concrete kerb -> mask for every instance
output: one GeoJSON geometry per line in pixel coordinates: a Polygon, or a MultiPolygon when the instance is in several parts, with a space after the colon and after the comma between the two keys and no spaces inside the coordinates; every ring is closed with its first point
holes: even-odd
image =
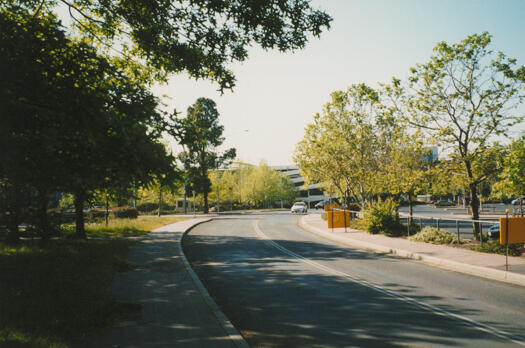
{"type": "Polygon", "coordinates": [[[218,321],[236,346],[240,348],[249,348],[249,346],[237,329],[233,325],[226,316],[220,309],[198,277],[192,268],[182,248],[182,240],[186,234],[190,232],[194,227],[203,223],[213,220],[213,218],[208,218],[196,222],[186,229],[183,233],[178,243],[179,251],[185,267],[203,298],[212,311],[218,321]]]}
{"type": "Polygon", "coordinates": [[[525,275],[479,266],[477,266],[416,253],[400,249],[396,249],[367,242],[352,240],[329,233],[310,225],[304,221],[304,216],[298,220],[299,226],[307,231],[318,235],[322,237],[351,247],[355,247],[372,251],[377,252],[390,254],[396,256],[420,261],[427,264],[454,271],[467,274],[485,278],[514,284],[516,285],[525,286],[525,275]]]}

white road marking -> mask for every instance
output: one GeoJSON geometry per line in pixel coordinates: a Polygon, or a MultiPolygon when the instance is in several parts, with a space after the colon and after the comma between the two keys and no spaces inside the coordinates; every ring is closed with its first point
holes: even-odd
{"type": "Polygon", "coordinates": [[[367,281],[323,265],[319,263],[306,258],[284,247],[271,239],[260,229],[258,220],[254,220],[253,225],[254,229],[260,238],[267,242],[277,249],[288,255],[298,259],[311,266],[326,272],[329,274],[346,278],[352,281],[368,287],[394,298],[416,306],[441,316],[455,319],[463,322],[467,325],[484,332],[515,343],[525,347],[525,342],[514,338],[510,333],[485,324],[464,316],[456,314],[429,304],[417,300],[413,298],[390,291],[367,281]]]}

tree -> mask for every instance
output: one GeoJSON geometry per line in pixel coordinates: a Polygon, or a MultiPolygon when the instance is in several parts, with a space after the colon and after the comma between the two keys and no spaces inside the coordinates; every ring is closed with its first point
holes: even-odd
{"type": "Polygon", "coordinates": [[[361,201],[371,200],[374,195],[380,192],[380,185],[379,166],[384,160],[385,151],[389,142],[390,132],[387,132],[380,108],[380,100],[377,91],[363,84],[356,84],[349,87],[347,91],[339,91],[331,94],[331,101],[325,105],[322,115],[317,114],[314,118],[314,123],[307,126],[304,139],[297,144],[294,156],[294,160],[306,182],[322,182],[328,187],[335,187],[345,202],[349,203],[351,199],[361,201]]]}
{"type": "MultiPolygon", "coordinates": [[[[512,141],[508,148],[503,160],[503,169],[500,173],[498,182],[494,186],[495,190],[502,196],[508,197],[517,196],[521,198],[525,196],[525,135],[524,135],[512,141]]],[[[520,198],[520,208],[521,214],[523,217],[523,200],[520,198]]]]}
{"type": "Polygon", "coordinates": [[[0,7],[12,10],[22,7],[32,12],[34,17],[57,9],[57,5],[67,8],[72,20],[72,26],[87,40],[104,48],[106,52],[119,56],[122,67],[135,76],[147,76],[164,79],[167,73],[186,71],[194,78],[208,78],[218,82],[221,90],[234,87],[235,77],[226,65],[233,61],[243,61],[248,57],[247,48],[255,43],[266,49],[276,48],[283,52],[305,47],[309,34],[318,37],[325,28],[329,28],[331,17],[324,12],[312,9],[309,0],[292,0],[288,1],[274,0],[263,1],[241,0],[172,0],[168,1],[156,0],[151,1],[133,0],[118,1],[74,0],[15,0],[0,2],[0,7]],[[140,61],[146,62],[141,66],[140,61]]]}
{"type": "MultiPolygon", "coordinates": [[[[522,117],[512,114],[511,110],[524,100],[525,67],[516,67],[516,59],[507,58],[502,52],[495,54],[488,48],[492,37],[486,33],[470,35],[460,43],[450,45],[444,42],[439,43],[434,49],[434,54],[428,63],[418,65],[412,69],[409,79],[409,86],[413,93],[406,99],[412,116],[410,122],[428,136],[429,140],[450,151],[451,160],[462,164],[465,177],[467,181],[471,197],[472,219],[479,220],[479,209],[478,186],[487,180],[487,173],[476,174],[474,167],[480,165],[484,160],[485,152],[494,136],[501,135],[511,126],[521,121],[522,117]]],[[[475,235],[479,233],[479,224],[474,224],[475,235]]]]}
{"type": "Polygon", "coordinates": [[[237,151],[233,148],[227,150],[221,154],[217,151],[217,147],[221,145],[225,140],[222,136],[224,128],[219,122],[219,114],[214,101],[206,98],[199,98],[193,105],[188,108],[186,117],[181,119],[176,119],[172,130],[172,134],[176,134],[185,150],[179,155],[179,159],[183,164],[186,171],[189,182],[189,186],[198,193],[202,193],[204,200],[204,214],[209,212],[208,195],[211,190],[211,182],[208,174],[210,170],[217,169],[221,166],[228,165],[230,161],[234,159],[237,151]]]}
{"type": "MultiPolygon", "coordinates": [[[[0,96],[2,116],[0,134],[1,158],[0,173],[7,181],[6,188],[14,193],[26,191],[36,191],[38,197],[46,197],[49,192],[58,191],[73,193],[75,197],[77,236],[85,238],[83,208],[84,202],[98,189],[148,185],[154,178],[174,175],[174,158],[166,153],[164,146],[159,141],[161,133],[161,116],[156,110],[158,101],[139,81],[130,79],[122,70],[84,43],[70,40],[54,17],[33,16],[21,10],[14,12],[1,10],[0,55],[2,74],[0,96]]],[[[20,207],[16,200],[9,212],[12,234],[17,234],[20,207]]],[[[42,216],[46,217],[47,205],[45,201],[39,199],[42,216]]]]}

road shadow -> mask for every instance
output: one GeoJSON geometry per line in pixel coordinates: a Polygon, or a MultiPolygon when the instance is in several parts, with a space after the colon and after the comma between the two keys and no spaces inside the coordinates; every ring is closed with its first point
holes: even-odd
{"type": "MultiPolygon", "coordinates": [[[[480,331],[472,323],[443,315],[443,311],[459,316],[480,315],[476,310],[446,305],[443,297],[418,295],[418,288],[392,282],[382,284],[386,291],[378,289],[364,281],[313,269],[300,260],[273,247],[266,241],[256,237],[248,226],[237,235],[215,232],[207,226],[202,226],[188,234],[183,240],[184,251],[198,275],[225,314],[241,332],[252,347],[339,347],[344,346],[367,347],[440,346],[509,346],[512,342],[497,337],[489,332],[480,331]],[[436,312],[420,303],[440,303],[436,312]]],[[[399,263],[398,259],[363,251],[335,247],[320,243],[273,239],[275,242],[309,260],[321,261],[356,260],[385,260],[399,263]]],[[[518,336],[521,332],[516,328],[486,321],[484,323],[518,336]]],[[[228,226],[226,220],[222,227],[228,226]]]]}

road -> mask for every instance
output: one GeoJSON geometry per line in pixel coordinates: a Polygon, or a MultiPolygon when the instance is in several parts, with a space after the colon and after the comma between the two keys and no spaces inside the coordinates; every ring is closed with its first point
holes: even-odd
{"type": "Polygon", "coordinates": [[[525,346],[525,288],[479,278],[431,267],[417,262],[339,246],[305,231],[296,225],[297,217],[284,213],[262,213],[224,217],[196,227],[184,238],[183,245],[185,252],[197,273],[222,310],[253,347],[339,347],[344,346],[367,347],[437,346],[494,347],[525,346]]]}

